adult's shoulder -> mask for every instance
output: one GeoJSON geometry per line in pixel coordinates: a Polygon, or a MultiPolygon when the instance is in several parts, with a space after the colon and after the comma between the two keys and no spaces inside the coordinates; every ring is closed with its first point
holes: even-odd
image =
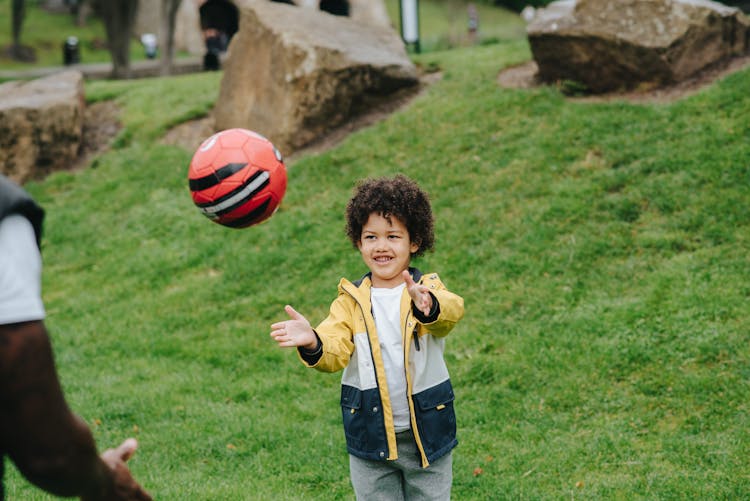
{"type": "Polygon", "coordinates": [[[0,220],[0,238],[6,239],[12,242],[24,241],[31,239],[32,243],[35,242],[35,234],[33,226],[29,219],[25,216],[19,213],[8,215],[0,220]]]}
{"type": "Polygon", "coordinates": [[[37,246],[35,233],[31,222],[25,217],[19,214],[11,214],[0,220],[0,256],[4,256],[0,261],[0,323],[4,324],[9,323],[44,319],[45,314],[41,296],[41,285],[42,263],[40,252],[37,246]]]}

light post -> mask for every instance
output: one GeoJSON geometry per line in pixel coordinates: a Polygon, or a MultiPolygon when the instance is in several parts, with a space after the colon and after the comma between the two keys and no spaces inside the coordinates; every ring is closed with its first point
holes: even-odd
{"type": "Polygon", "coordinates": [[[413,45],[416,53],[420,53],[419,27],[418,0],[399,0],[400,8],[400,16],[401,32],[402,38],[407,45],[413,45]]]}

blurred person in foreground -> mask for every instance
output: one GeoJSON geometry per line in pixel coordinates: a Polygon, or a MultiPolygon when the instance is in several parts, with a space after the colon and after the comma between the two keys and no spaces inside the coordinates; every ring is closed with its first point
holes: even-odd
{"type": "Polygon", "coordinates": [[[78,497],[83,500],[151,500],[150,496],[134,480],[125,463],[135,452],[138,443],[133,439],[128,439],[115,449],[110,449],[99,455],[90,429],[82,419],[71,412],[65,400],[55,367],[51,345],[44,323],[45,313],[41,295],[41,276],[42,266],[40,246],[44,212],[24,190],[0,173],[0,500],[4,499],[3,476],[4,459],[7,455],[22,474],[34,485],[57,496],[78,497]]]}

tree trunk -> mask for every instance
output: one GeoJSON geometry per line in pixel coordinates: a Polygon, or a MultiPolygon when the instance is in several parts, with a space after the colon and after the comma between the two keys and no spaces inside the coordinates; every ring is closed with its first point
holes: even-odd
{"type": "Polygon", "coordinates": [[[174,57],[174,36],[176,21],[176,17],[181,1],[182,0],[162,0],[161,20],[162,24],[161,33],[162,38],[161,71],[162,75],[168,75],[172,73],[174,57]]]}
{"type": "Polygon", "coordinates": [[[20,41],[23,23],[25,16],[25,0],[12,0],[12,41],[14,52],[20,45],[20,41]]]}
{"type": "Polygon", "coordinates": [[[85,26],[88,18],[91,13],[92,8],[89,0],[78,0],[78,6],[76,14],[76,26],[81,27],[85,26]]]}
{"type": "Polygon", "coordinates": [[[113,66],[112,77],[116,79],[130,78],[130,43],[138,6],[138,0],[110,0],[102,3],[102,14],[107,34],[108,44],[113,66]]]}

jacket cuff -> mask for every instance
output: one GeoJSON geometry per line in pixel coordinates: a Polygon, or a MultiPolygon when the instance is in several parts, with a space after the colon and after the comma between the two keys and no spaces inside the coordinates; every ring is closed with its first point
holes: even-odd
{"type": "Polygon", "coordinates": [[[437,299],[432,292],[428,292],[432,298],[432,307],[430,313],[426,316],[420,311],[416,307],[412,301],[412,311],[415,317],[419,322],[423,324],[427,324],[435,322],[438,318],[440,313],[440,307],[437,299]]]}
{"type": "Polygon", "coordinates": [[[312,331],[316,334],[317,344],[314,350],[310,350],[302,347],[298,347],[298,352],[303,361],[304,361],[310,365],[315,365],[319,361],[322,356],[322,342],[316,331],[312,331]]]}

